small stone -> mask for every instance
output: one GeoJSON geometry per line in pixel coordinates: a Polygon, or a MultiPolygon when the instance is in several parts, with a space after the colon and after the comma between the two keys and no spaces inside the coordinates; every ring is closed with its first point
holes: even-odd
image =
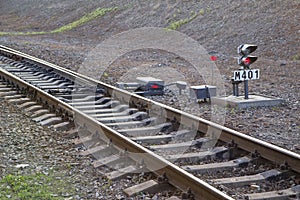
{"type": "Polygon", "coordinates": [[[296,150],[300,150],[300,144],[297,144],[292,147],[296,150]]]}
{"type": "Polygon", "coordinates": [[[28,167],[30,165],[28,164],[19,164],[14,167],[18,169],[21,168],[22,169],[28,167]]]}
{"type": "Polygon", "coordinates": [[[260,190],[260,186],[258,185],[253,184],[249,186],[252,188],[250,189],[259,190],[260,190]]]}
{"type": "Polygon", "coordinates": [[[116,199],[121,200],[126,199],[124,197],[118,194],[117,196],[116,194],[116,199]]]}

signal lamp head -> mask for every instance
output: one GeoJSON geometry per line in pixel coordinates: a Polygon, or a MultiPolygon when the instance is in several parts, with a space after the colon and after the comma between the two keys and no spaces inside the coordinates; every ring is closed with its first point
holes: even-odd
{"type": "Polygon", "coordinates": [[[212,61],[216,61],[217,60],[217,56],[210,56],[210,60],[212,61]]]}
{"type": "Polygon", "coordinates": [[[257,56],[244,56],[240,58],[238,62],[238,64],[246,68],[249,68],[251,64],[255,62],[258,58],[257,56]]]}
{"type": "Polygon", "coordinates": [[[245,56],[248,55],[253,52],[257,49],[257,45],[249,44],[242,44],[244,45],[240,45],[238,48],[238,54],[245,56]]]}

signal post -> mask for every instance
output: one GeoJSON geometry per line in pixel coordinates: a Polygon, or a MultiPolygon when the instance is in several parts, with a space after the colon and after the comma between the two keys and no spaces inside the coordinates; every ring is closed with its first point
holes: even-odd
{"type": "Polygon", "coordinates": [[[233,72],[233,76],[231,80],[233,87],[233,95],[222,97],[214,97],[214,103],[222,105],[225,103],[226,106],[233,107],[241,109],[250,107],[275,106],[282,104],[283,100],[284,99],[271,97],[265,95],[261,95],[255,94],[251,95],[251,98],[249,98],[249,80],[255,80],[260,78],[260,69],[253,69],[249,67],[259,58],[257,56],[249,55],[257,49],[257,45],[249,44],[241,44],[237,49],[237,51],[240,56],[238,59],[238,63],[241,67],[237,70],[233,72]],[[238,85],[244,81],[244,86],[245,94],[244,98],[239,98],[238,85]]]}
{"type": "MultiPolygon", "coordinates": [[[[243,81],[244,81],[244,85],[245,99],[249,99],[249,90],[248,81],[250,80],[259,79],[260,73],[259,69],[250,69],[250,65],[256,61],[258,57],[256,56],[249,55],[257,49],[257,45],[249,44],[243,44],[238,47],[237,51],[240,56],[238,59],[238,64],[243,68],[238,71],[234,71],[233,82],[234,83],[239,83],[243,81]]],[[[233,87],[235,88],[233,93],[235,94],[238,90],[238,86],[233,87]]]]}

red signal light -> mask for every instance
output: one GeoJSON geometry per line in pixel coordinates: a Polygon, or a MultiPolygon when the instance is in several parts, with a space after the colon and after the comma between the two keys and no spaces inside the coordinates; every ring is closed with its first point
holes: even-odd
{"type": "Polygon", "coordinates": [[[251,62],[250,58],[248,57],[247,57],[243,60],[245,65],[249,65],[251,62]]]}
{"type": "Polygon", "coordinates": [[[158,89],[159,87],[159,86],[155,84],[150,86],[152,87],[150,88],[154,89],[158,89]]]}
{"type": "Polygon", "coordinates": [[[216,61],[217,59],[217,57],[215,56],[211,56],[210,59],[212,61],[216,61]]]}
{"type": "Polygon", "coordinates": [[[255,56],[249,56],[245,57],[245,56],[243,57],[238,60],[239,65],[243,66],[247,68],[249,68],[249,66],[257,60],[257,57],[255,56]]]}

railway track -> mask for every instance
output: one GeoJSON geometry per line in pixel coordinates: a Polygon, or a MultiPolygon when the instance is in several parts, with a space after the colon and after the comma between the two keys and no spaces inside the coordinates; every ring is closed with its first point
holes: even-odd
{"type": "Polygon", "coordinates": [[[93,165],[101,170],[105,176],[112,180],[120,180],[129,174],[142,173],[154,174],[152,179],[123,189],[127,196],[132,197],[143,192],[157,193],[163,191],[170,191],[168,199],[300,199],[300,155],[211,122],[170,107],[127,92],[82,75],[3,46],[0,46],[0,96],[12,103],[17,103],[20,108],[30,112],[33,120],[40,124],[68,130],[68,137],[79,135],[73,142],[82,148],[79,154],[83,156],[92,155],[94,160],[93,165]]]}

